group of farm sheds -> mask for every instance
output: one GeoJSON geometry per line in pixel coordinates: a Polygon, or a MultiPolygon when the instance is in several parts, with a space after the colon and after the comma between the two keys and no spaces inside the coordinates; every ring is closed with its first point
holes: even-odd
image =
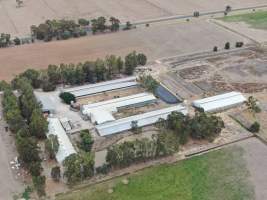
{"type": "MultiPolygon", "coordinates": [[[[95,128],[100,136],[107,136],[126,131],[131,130],[134,121],[137,127],[141,127],[155,124],[160,119],[166,120],[168,115],[174,112],[179,112],[187,116],[188,112],[186,107],[180,104],[169,107],[151,111],[145,112],[144,113],[130,116],[123,118],[117,119],[112,115],[124,108],[133,108],[142,107],[157,102],[157,98],[151,93],[144,92],[128,96],[111,99],[94,103],[89,103],[85,105],[82,105],[80,110],[82,115],[88,117],[95,126],[95,128]]],[[[140,84],[136,81],[136,77],[131,77],[127,78],[119,79],[101,83],[93,84],[61,90],[61,92],[69,92],[73,94],[78,98],[82,98],[86,96],[95,95],[105,92],[115,90],[121,90],[130,87],[136,87],[140,84]]],[[[222,94],[215,96],[193,101],[191,106],[202,110],[205,112],[216,112],[230,108],[242,104],[247,99],[239,92],[231,92],[222,94]]],[[[69,155],[76,152],[66,132],[72,129],[67,119],[64,115],[64,120],[61,120],[60,116],[55,117],[50,115],[48,119],[49,125],[49,130],[48,135],[52,134],[57,135],[59,142],[59,150],[56,156],[57,159],[60,163],[69,155]]],[[[37,99],[42,103],[44,112],[52,113],[56,113],[56,105],[53,105],[53,101],[45,96],[41,95],[37,95],[37,99]]]]}

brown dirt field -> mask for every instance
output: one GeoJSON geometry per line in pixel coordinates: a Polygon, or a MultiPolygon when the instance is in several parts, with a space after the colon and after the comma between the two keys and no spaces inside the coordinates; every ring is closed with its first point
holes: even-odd
{"type": "Polygon", "coordinates": [[[149,28],[139,28],[135,30],[118,32],[118,33],[79,38],[80,39],[72,39],[65,41],[58,41],[46,43],[39,43],[19,46],[10,48],[0,49],[0,79],[10,80],[15,75],[30,67],[38,69],[45,68],[50,64],[71,63],[76,63],[91,60],[111,54],[119,55],[123,56],[134,50],[139,52],[143,52],[148,56],[149,60],[154,60],[163,57],[173,56],[179,54],[188,53],[212,49],[214,45],[223,46],[225,42],[248,41],[233,33],[226,31],[220,27],[208,22],[199,20],[196,20],[189,23],[184,22],[160,25],[154,25],[149,28]],[[201,35],[201,41],[199,38],[201,35]]]}
{"type": "Polygon", "coordinates": [[[65,0],[23,0],[24,3],[22,7],[18,8],[17,9],[15,0],[0,0],[0,32],[6,32],[16,36],[21,36],[29,33],[30,26],[38,24],[48,19],[63,19],[61,18],[76,19],[82,17],[91,19],[95,17],[104,16],[108,17],[112,16],[117,17],[123,22],[130,21],[137,21],[145,19],[155,18],[173,15],[180,15],[191,14],[196,10],[203,12],[219,10],[223,10],[227,4],[235,8],[254,6],[266,4],[266,0],[218,0],[170,0],[123,0],[124,1],[116,0],[77,0],[73,1],[65,0]]]}

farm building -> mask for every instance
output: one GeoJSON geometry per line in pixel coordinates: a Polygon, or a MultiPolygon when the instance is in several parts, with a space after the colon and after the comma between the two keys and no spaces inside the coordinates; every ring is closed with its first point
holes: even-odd
{"type": "Polygon", "coordinates": [[[121,119],[111,122],[95,126],[100,136],[106,136],[110,135],[124,131],[129,130],[132,128],[132,122],[135,121],[137,122],[137,126],[140,127],[153,124],[157,122],[160,118],[165,119],[167,119],[167,116],[171,113],[176,111],[179,112],[183,113],[185,116],[187,113],[187,109],[184,107],[180,105],[176,105],[176,106],[169,107],[167,108],[149,112],[121,119]]]}
{"type": "Polygon", "coordinates": [[[48,96],[40,95],[36,93],[35,94],[35,95],[37,99],[37,101],[41,103],[42,107],[42,112],[45,113],[51,114],[55,114],[56,110],[55,106],[53,102],[48,96]]]}
{"type": "Polygon", "coordinates": [[[91,122],[95,124],[102,124],[108,122],[114,121],[117,119],[115,119],[110,111],[102,109],[98,109],[94,110],[91,110],[90,115],[91,122]]]}
{"type": "Polygon", "coordinates": [[[83,105],[81,109],[83,114],[86,115],[90,115],[91,111],[93,110],[97,110],[101,109],[103,110],[107,110],[111,112],[117,112],[118,108],[119,109],[130,107],[137,107],[146,105],[152,103],[156,102],[157,99],[156,98],[153,94],[147,93],[141,93],[137,94],[124,97],[118,98],[113,99],[105,101],[95,103],[86,105],[83,105]]]}
{"type": "Polygon", "coordinates": [[[126,78],[118,79],[115,80],[98,83],[94,84],[90,84],[78,87],[71,88],[65,89],[61,92],[67,92],[71,93],[77,98],[81,97],[86,96],[94,95],[99,93],[104,92],[115,90],[132,87],[139,85],[137,81],[136,82],[136,77],[130,77],[126,78]]]}
{"type": "Polygon", "coordinates": [[[206,98],[194,101],[193,104],[194,107],[201,109],[206,112],[215,112],[231,108],[241,104],[245,102],[246,100],[246,98],[239,92],[231,92],[227,93],[219,95],[206,98]]]}
{"type": "Polygon", "coordinates": [[[66,133],[61,124],[59,119],[57,118],[48,118],[49,125],[48,126],[48,130],[49,130],[47,134],[48,136],[52,134],[57,136],[59,144],[59,148],[57,153],[56,154],[56,158],[59,163],[62,163],[65,159],[65,158],[74,153],[76,153],[76,152],[66,133]]]}

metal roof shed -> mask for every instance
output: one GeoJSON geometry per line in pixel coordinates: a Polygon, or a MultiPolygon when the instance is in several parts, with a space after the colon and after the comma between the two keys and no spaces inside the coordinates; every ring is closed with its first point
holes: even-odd
{"type": "Polygon", "coordinates": [[[92,110],[90,114],[90,118],[92,122],[93,123],[98,124],[102,124],[108,122],[114,121],[116,120],[109,111],[101,109],[96,109],[98,110],[92,110]]]}
{"type": "Polygon", "coordinates": [[[74,87],[65,89],[63,89],[63,92],[70,92],[70,93],[75,91],[91,89],[97,87],[98,87],[114,84],[126,82],[134,82],[136,81],[136,77],[135,76],[131,76],[131,77],[122,78],[109,81],[99,82],[101,83],[89,84],[81,86],[74,87]]]}
{"type": "Polygon", "coordinates": [[[113,122],[106,123],[101,125],[97,125],[96,128],[100,136],[106,136],[110,135],[131,129],[132,123],[133,121],[137,121],[137,123],[138,127],[142,127],[148,125],[150,125],[155,123],[161,118],[163,119],[167,119],[168,115],[175,111],[183,113],[185,116],[187,113],[187,109],[184,107],[180,105],[176,105],[176,106],[169,107],[167,108],[149,112],[138,115],[133,116],[117,120],[113,122]]]}
{"type": "Polygon", "coordinates": [[[48,126],[48,130],[49,130],[47,134],[48,136],[52,134],[57,136],[58,137],[59,147],[58,151],[56,154],[56,158],[59,163],[62,163],[65,159],[65,158],[74,153],[76,153],[76,152],[66,133],[61,124],[59,119],[57,118],[48,118],[49,125],[48,126]]]}
{"type": "Polygon", "coordinates": [[[227,93],[219,95],[206,98],[194,101],[193,102],[193,106],[197,108],[203,109],[206,112],[215,112],[231,108],[241,104],[245,102],[246,100],[246,98],[239,92],[230,92],[228,93],[227,93]]]}
{"type": "Polygon", "coordinates": [[[112,112],[116,112],[117,110],[118,109],[127,107],[131,107],[148,104],[151,103],[156,102],[157,99],[156,98],[153,94],[147,93],[140,93],[138,94],[132,95],[124,97],[118,98],[113,99],[105,101],[95,103],[82,106],[82,113],[85,114],[89,115],[92,110],[103,109],[105,109],[112,112]]]}
{"type": "Polygon", "coordinates": [[[38,93],[39,94],[35,93],[35,95],[37,99],[42,105],[42,112],[48,112],[54,114],[56,111],[55,105],[51,99],[47,96],[42,95],[38,93]]]}

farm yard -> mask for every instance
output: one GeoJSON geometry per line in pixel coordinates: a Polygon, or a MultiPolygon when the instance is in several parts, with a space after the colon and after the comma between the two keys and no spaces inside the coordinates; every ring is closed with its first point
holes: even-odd
{"type": "Polygon", "coordinates": [[[111,54],[124,56],[134,50],[145,53],[150,61],[165,57],[173,56],[181,54],[210,50],[216,45],[222,49],[226,42],[230,42],[233,44],[238,41],[242,41],[247,43],[247,40],[234,33],[225,31],[224,29],[206,21],[197,20],[189,23],[185,22],[167,24],[163,26],[159,25],[152,26],[148,28],[138,28],[134,30],[123,32],[119,32],[115,34],[100,35],[92,37],[86,37],[64,41],[60,41],[45,43],[39,43],[19,46],[21,47],[0,49],[0,57],[1,63],[0,74],[0,79],[6,80],[10,80],[17,74],[28,68],[42,69],[47,67],[49,64],[72,63],[77,63],[104,57],[111,54]],[[171,35],[171,38],[165,36],[171,35]]]}
{"type": "Polygon", "coordinates": [[[226,0],[174,1],[149,0],[125,1],[113,0],[107,1],[79,0],[72,2],[65,0],[17,0],[13,2],[9,0],[0,0],[0,33],[11,33],[11,37],[7,34],[0,34],[0,81],[0,129],[1,135],[0,174],[5,178],[1,181],[0,196],[6,199],[48,198],[60,200],[85,199],[99,200],[106,199],[174,200],[178,198],[182,200],[200,199],[255,200],[267,199],[266,169],[267,165],[267,106],[266,102],[267,80],[266,12],[267,4],[266,0],[248,0],[238,1],[226,0]],[[63,19],[76,21],[51,21],[47,19],[63,19]],[[23,37],[30,37],[28,41],[23,37]]]}

